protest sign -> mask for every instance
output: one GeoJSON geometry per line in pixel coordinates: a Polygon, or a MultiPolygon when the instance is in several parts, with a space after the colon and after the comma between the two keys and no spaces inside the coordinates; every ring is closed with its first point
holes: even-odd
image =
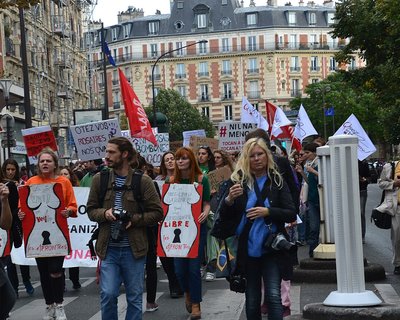
{"type": "Polygon", "coordinates": [[[218,192],[220,184],[226,180],[230,178],[232,172],[228,166],[223,167],[212,171],[207,174],[209,180],[210,186],[210,190],[217,192],[218,192]]]}
{"type": "Polygon", "coordinates": [[[28,258],[62,256],[67,255],[71,249],[67,220],[61,215],[61,211],[65,208],[63,192],[61,184],[57,183],[49,183],[47,184],[37,184],[26,186],[21,186],[18,191],[20,199],[21,211],[25,213],[25,217],[22,222],[24,233],[25,253],[28,258]]]}
{"type": "Polygon", "coordinates": [[[218,140],[213,138],[202,137],[198,136],[191,136],[189,146],[196,152],[200,146],[209,146],[212,151],[218,149],[218,140]]]}
{"type": "MultiPolygon", "coordinates": [[[[91,188],[78,187],[74,187],[74,191],[78,206],[78,218],[68,218],[68,226],[70,233],[71,253],[65,257],[63,266],[64,268],[77,267],[97,267],[97,260],[91,260],[90,251],[87,245],[93,233],[97,226],[97,222],[90,221],[87,215],[86,205],[90,189],[91,188]]],[[[25,258],[24,245],[19,248],[13,248],[11,254],[13,263],[20,265],[36,265],[34,258],[25,258]]]]}
{"type": "Polygon", "coordinates": [[[118,119],[110,119],[104,121],[94,122],[73,126],[71,128],[72,135],[76,146],[78,158],[86,161],[104,158],[106,146],[109,139],[116,136],[121,136],[121,131],[119,126],[118,119]]]}
{"type": "Polygon", "coordinates": [[[231,122],[224,122],[219,124],[218,135],[219,139],[219,149],[221,149],[229,152],[232,151],[241,151],[243,146],[245,142],[245,136],[250,132],[257,128],[256,124],[252,123],[243,123],[236,121],[231,122]]]}
{"type": "Polygon", "coordinates": [[[6,256],[10,254],[10,249],[11,249],[10,245],[10,241],[9,232],[1,228],[0,229],[0,257],[2,257],[6,256]]]}
{"type": "Polygon", "coordinates": [[[196,258],[198,255],[198,250],[200,231],[200,226],[198,219],[201,212],[202,196],[203,189],[202,185],[196,184],[164,184],[162,191],[162,202],[164,214],[164,219],[159,227],[159,231],[157,251],[157,255],[161,257],[175,257],[196,258]]]}
{"type": "Polygon", "coordinates": [[[56,140],[53,131],[50,126],[43,126],[39,127],[25,129],[22,129],[21,131],[29,160],[30,163],[36,164],[37,162],[36,156],[41,152],[44,147],[50,147],[54,151],[58,151],[56,140]]]}
{"type": "Polygon", "coordinates": [[[181,147],[183,146],[183,141],[173,141],[171,142],[170,143],[170,151],[175,152],[181,147]]]}
{"type": "Polygon", "coordinates": [[[183,134],[183,146],[188,147],[190,143],[190,137],[193,136],[206,137],[206,134],[204,129],[199,129],[197,130],[185,131],[181,134],[183,134]]]}

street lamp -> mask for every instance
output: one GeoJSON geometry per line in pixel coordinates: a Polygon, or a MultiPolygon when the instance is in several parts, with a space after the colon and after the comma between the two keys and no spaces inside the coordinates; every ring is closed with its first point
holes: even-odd
{"type": "Polygon", "coordinates": [[[0,85],[2,89],[5,101],[5,107],[8,108],[8,103],[10,95],[10,91],[13,84],[13,81],[10,79],[0,79],[0,85]]]}
{"type": "Polygon", "coordinates": [[[202,40],[195,42],[169,51],[168,51],[159,56],[155,62],[152,67],[152,86],[153,106],[153,118],[154,116],[153,123],[153,127],[157,127],[156,108],[156,96],[155,91],[154,74],[155,68],[159,60],[165,56],[169,54],[194,45],[202,43],[208,43],[208,40],[202,40]]]}
{"type": "Polygon", "coordinates": [[[324,135],[324,139],[327,139],[327,130],[326,117],[325,98],[325,94],[331,91],[331,87],[328,85],[325,86],[321,86],[321,87],[316,89],[315,92],[322,95],[323,113],[323,123],[324,135]]]}

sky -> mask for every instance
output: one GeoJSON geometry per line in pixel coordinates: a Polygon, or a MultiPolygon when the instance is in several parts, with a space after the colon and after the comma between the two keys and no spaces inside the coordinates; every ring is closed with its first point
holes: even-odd
{"type": "MultiPolygon", "coordinates": [[[[170,13],[170,0],[101,0],[97,0],[97,4],[95,7],[93,14],[93,20],[97,21],[100,20],[104,22],[104,26],[108,26],[113,25],[118,23],[117,14],[122,11],[126,11],[128,8],[128,6],[132,6],[138,9],[143,9],[145,15],[151,15],[155,14],[156,10],[160,10],[162,14],[166,14],[170,13]]],[[[278,5],[283,5],[289,1],[294,5],[298,4],[299,0],[278,0],[278,5]]],[[[265,5],[267,1],[265,0],[255,0],[256,5],[265,5]]],[[[245,0],[244,2],[245,6],[249,6],[250,0],[245,0]]],[[[323,0],[314,0],[314,2],[318,4],[322,4],[323,0]]],[[[309,0],[304,0],[305,5],[309,0]]]]}

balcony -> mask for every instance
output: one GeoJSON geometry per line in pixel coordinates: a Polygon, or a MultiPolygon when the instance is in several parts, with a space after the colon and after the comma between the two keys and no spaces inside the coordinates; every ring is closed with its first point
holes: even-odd
{"type": "Polygon", "coordinates": [[[209,96],[209,95],[204,93],[200,95],[199,98],[199,102],[206,102],[210,101],[209,96]]]}
{"type": "Polygon", "coordinates": [[[226,93],[224,93],[221,98],[221,100],[233,100],[233,94],[230,92],[226,93]]]}
{"type": "Polygon", "coordinates": [[[221,76],[231,76],[232,74],[232,70],[222,70],[221,72],[221,76]]]}
{"type": "Polygon", "coordinates": [[[260,98],[260,91],[258,91],[252,90],[254,91],[249,91],[247,95],[248,99],[256,99],[260,98]]]}
{"type": "Polygon", "coordinates": [[[319,72],[321,68],[317,66],[311,66],[310,69],[311,72],[319,72]]]}
{"type": "Polygon", "coordinates": [[[209,72],[199,72],[198,75],[198,77],[209,77],[209,72]]]}
{"type": "Polygon", "coordinates": [[[104,82],[99,82],[101,83],[98,83],[100,89],[103,89],[105,85],[104,82]]]}
{"type": "Polygon", "coordinates": [[[117,102],[113,102],[113,109],[120,109],[121,108],[121,104],[120,101],[115,101],[117,102]]]}
{"type": "Polygon", "coordinates": [[[53,2],[59,6],[67,6],[68,4],[68,0],[53,0],[53,2]]]}
{"type": "Polygon", "coordinates": [[[113,79],[112,82],[113,87],[114,86],[119,85],[119,80],[113,79]]]}
{"type": "Polygon", "coordinates": [[[64,99],[72,99],[73,97],[72,89],[68,86],[66,85],[62,85],[58,88],[57,95],[58,97],[64,99]]]}
{"type": "Polygon", "coordinates": [[[300,72],[300,67],[296,66],[294,67],[290,67],[290,72],[300,72]]]}
{"type": "MultiPolygon", "coordinates": [[[[161,75],[159,74],[154,74],[154,81],[161,81],[161,75]]],[[[152,75],[149,76],[149,81],[152,81],[152,75]]]]}
{"type": "Polygon", "coordinates": [[[176,74],[175,75],[175,79],[186,79],[186,73],[178,73],[176,74]]]}
{"type": "Polygon", "coordinates": [[[250,74],[257,74],[259,73],[259,69],[257,68],[249,68],[251,69],[247,69],[247,73],[250,74]]]}
{"type": "Polygon", "coordinates": [[[63,53],[59,55],[56,55],[54,61],[55,65],[59,66],[61,68],[72,68],[72,60],[70,56],[70,55],[63,53]]]}
{"type": "Polygon", "coordinates": [[[292,91],[291,89],[291,97],[301,97],[302,93],[301,90],[297,89],[293,89],[292,91]]]}
{"type": "Polygon", "coordinates": [[[64,21],[64,17],[62,16],[53,16],[53,33],[61,37],[70,37],[70,32],[69,25],[64,21]]]}

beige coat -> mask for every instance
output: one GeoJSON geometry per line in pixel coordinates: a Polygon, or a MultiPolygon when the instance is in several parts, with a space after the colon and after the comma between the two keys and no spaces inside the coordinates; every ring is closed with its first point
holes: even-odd
{"type": "MultiPolygon", "coordinates": [[[[391,179],[392,175],[392,167],[390,161],[384,165],[379,179],[378,180],[378,186],[383,190],[385,190],[385,197],[383,203],[379,205],[376,209],[381,212],[389,214],[393,216],[397,213],[398,199],[398,193],[400,189],[396,187],[395,189],[393,186],[394,180],[391,179]]],[[[395,162],[395,168],[398,162],[395,162]]]]}

